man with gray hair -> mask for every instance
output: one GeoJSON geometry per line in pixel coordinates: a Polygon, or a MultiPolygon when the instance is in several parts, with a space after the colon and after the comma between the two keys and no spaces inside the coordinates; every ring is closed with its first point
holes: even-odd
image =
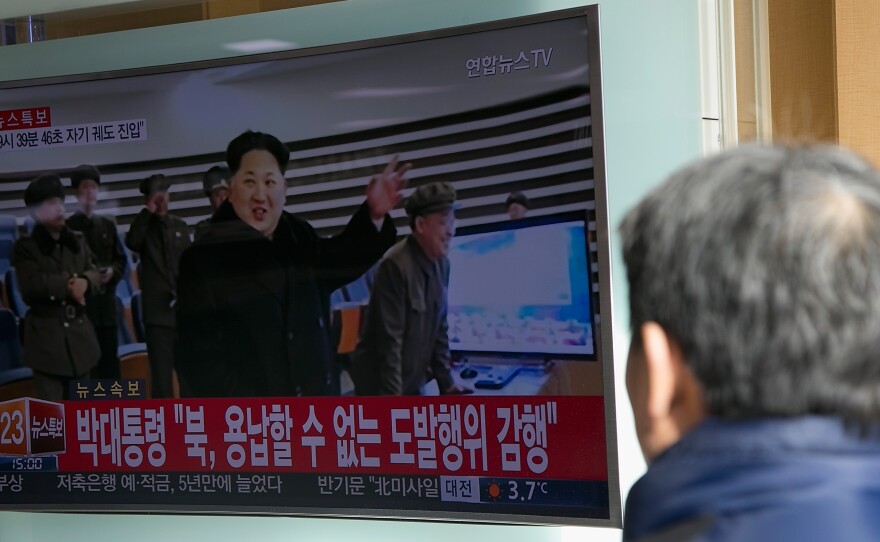
{"type": "Polygon", "coordinates": [[[418,187],[406,201],[405,208],[410,220],[411,234],[392,247],[380,262],[360,336],[352,361],[352,377],[357,395],[420,395],[429,381],[436,380],[440,394],[459,394],[472,392],[455,384],[451,373],[447,318],[447,293],[450,265],[447,257],[455,230],[455,209],[456,191],[449,182],[435,182],[418,187]]]}
{"type": "Polygon", "coordinates": [[[750,146],[717,155],[684,168],[651,193],[628,214],[620,227],[630,292],[632,338],[626,378],[640,444],[650,467],[632,489],[627,501],[624,540],[759,541],[880,540],[880,448],[880,362],[880,177],[866,162],[836,148],[792,149],[750,146]]]}

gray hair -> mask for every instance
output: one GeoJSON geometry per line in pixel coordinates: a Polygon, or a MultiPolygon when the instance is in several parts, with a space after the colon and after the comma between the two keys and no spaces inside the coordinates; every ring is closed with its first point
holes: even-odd
{"type": "Polygon", "coordinates": [[[634,331],[649,320],[658,323],[679,344],[688,365],[702,385],[710,414],[730,418],[832,414],[859,421],[880,415],[880,177],[869,164],[849,153],[833,147],[800,148],[746,146],[696,162],[676,173],[629,212],[620,226],[630,294],[631,325],[634,331]]]}

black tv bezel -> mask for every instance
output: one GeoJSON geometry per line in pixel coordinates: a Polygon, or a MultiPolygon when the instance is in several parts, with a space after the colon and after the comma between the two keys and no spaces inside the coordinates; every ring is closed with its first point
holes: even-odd
{"type": "Polygon", "coordinates": [[[479,523],[487,524],[581,526],[622,528],[622,512],[619,481],[612,323],[613,319],[610,233],[606,182],[600,22],[599,5],[587,5],[562,10],[449,28],[299,49],[135,68],[0,82],[0,90],[124,78],[247,64],[402,44],[510,28],[564,19],[584,18],[589,38],[588,51],[592,130],[592,141],[599,282],[599,312],[602,322],[599,326],[598,343],[603,371],[603,392],[605,419],[606,455],[609,507],[609,517],[600,519],[556,516],[517,515],[476,512],[338,508],[233,507],[164,505],[112,505],[97,509],[93,506],[73,503],[62,505],[39,505],[27,504],[7,506],[6,510],[61,512],[219,514],[275,515],[338,518],[381,519],[479,523]]]}

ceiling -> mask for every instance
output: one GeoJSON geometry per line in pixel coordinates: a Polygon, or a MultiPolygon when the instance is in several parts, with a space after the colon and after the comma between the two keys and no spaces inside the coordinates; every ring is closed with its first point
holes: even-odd
{"type": "Polygon", "coordinates": [[[28,27],[21,19],[29,15],[39,16],[42,30],[42,41],[192,22],[210,19],[224,18],[333,2],[340,0],[117,0],[0,0],[0,21],[15,21],[19,34],[16,42],[25,43],[29,39],[21,37],[28,27]]]}
{"type": "Polygon", "coordinates": [[[133,8],[137,6],[163,6],[187,3],[192,3],[186,0],[58,0],[4,0],[0,5],[0,19],[4,19],[32,15],[40,15],[89,8],[112,6],[125,7],[128,3],[133,8]]]}

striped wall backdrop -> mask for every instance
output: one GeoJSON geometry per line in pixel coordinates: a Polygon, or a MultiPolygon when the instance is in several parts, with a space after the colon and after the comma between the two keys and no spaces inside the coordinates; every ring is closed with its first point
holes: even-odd
{"type": "MultiPolygon", "coordinates": [[[[530,217],[582,209],[588,213],[591,260],[596,273],[595,214],[590,88],[579,86],[511,103],[408,123],[307,140],[286,142],[291,150],[286,209],[311,223],[320,234],[329,235],[341,229],[364,199],[364,190],[370,177],[381,170],[393,154],[400,154],[401,162],[411,162],[410,188],[440,180],[452,182],[458,192],[460,208],[457,215],[460,227],[508,220],[504,204],[507,194],[518,189],[527,195],[531,204],[530,217]]],[[[115,217],[122,233],[144,205],[138,186],[142,179],[154,173],[164,173],[172,182],[170,211],[192,225],[210,215],[210,209],[202,188],[202,174],[213,165],[224,165],[224,148],[215,153],[145,162],[95,164],[103,174],[98,213],[115,217]]],[[[0,214],[14,215],[22,225],[27,215],[21,196],[30,179],[44,172],[37,170],[0,174],[0,214]]],[[[391,212],[401,235],[409,232],[403,208],[391,212]]],[[[74,210],[76,202],[72,194],[66,199],[70,213],[74,210]]],[[[54,170],[63,177],[70,170],[54,170]]]]}

